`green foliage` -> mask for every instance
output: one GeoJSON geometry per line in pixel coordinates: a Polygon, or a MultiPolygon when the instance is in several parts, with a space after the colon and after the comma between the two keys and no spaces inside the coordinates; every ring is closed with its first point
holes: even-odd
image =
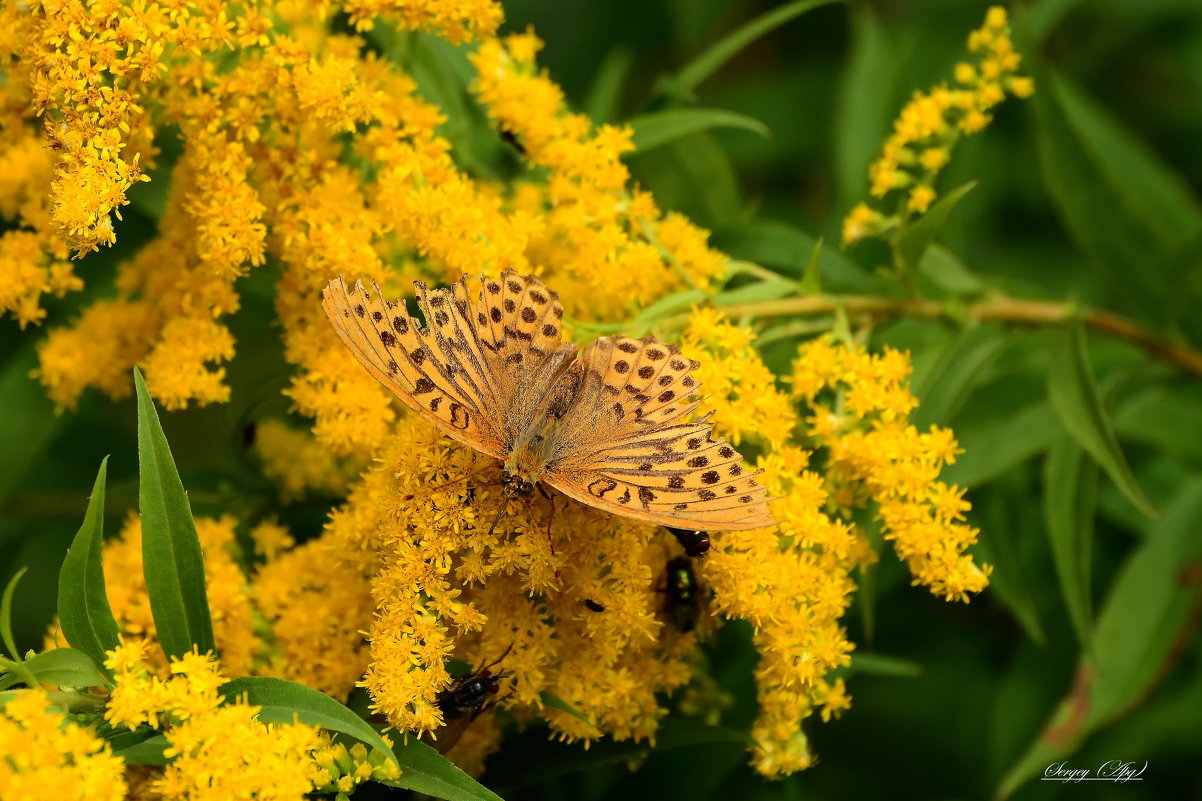
{"type": "MultiPolygon", "coordinates": [[[[936,608],[888,555],[871,575],[871,603],[846,619],[859,650],[846,677],[854,706],[841,720],[807,727],[821,761],[808,773],[767,785],[747,769],[744,734],[755,704],[749,634],[732,626],[705,648],[717,681],[732,700],[712,726],[677,715],[665,721],[654,745],[602,742],[590,748],[549,742],[538,725],[511,734],[481,781],[506,798],[650,798],[1049,797],[1063,788],[1034,781],[1051,762],[1091,768],[1111,758],[1151,763],[1133,798],[1171,797],[1197,775],[1200,648],[1191,617],[1198,604],[1202,511],[1202,380],[1165,354],[1202,343],[1202,205],[1201,106],[1179,101],[1202,93],[1202,11],[1193,3],[1035,1],[1013,24],[1025,71],[1036,79],[1035,97],[1003,105],[989,129],[965,141],[937,187],[941,199],[898,243],[913,285],[898,286],[887,250],[837,248],[843,215],[868,193],[867,166],[909,94],[947,76],[986,5],[938,3],[706,3],[581,0],[570,16],[552,3],[507,3],[511,29],[533,24],[547,44],[544,61],[576,106],[603,120],[633,124],[643,150],[627,159],[638,183],[713,231],[712,243],[737,260],[721,305],[767,302],[803,293],[929,301],[939,318],[848,320],[871,345],[909,348],[916,363],[917,425],[951,425],[965,451],[944,477],[969,489],[970,521],[982,531],[977,557],[994,565],[991,588],[965,608],[936,608]],[[1059,302],[1081,313],[1067,321],[975,321],[968,310],[1001,294],[1059,302]],[[1145,350],[1090,322],[1090,309],[1132,320],[1162,349],[1145,350]]],[[[230,366],[232,405],[157,415],[138,376],[136,407],[89,394],[76,411],[58,415],[28,372],[36,366],[32,336],[5,319],[0,335],[0,581],[0,637],[10,652],[0,665],[0,704],[31,680],[102,686],[101,655],[116,639],[98,560],[103,530],[140,508],[152,608],[164,649],[175,655],[214,646],[193,512],[253,509],[257,518],[277,516],[303,538],[320,531],[329,503],[282,504],[275,489],[258,480],[242,435],[249,422],[285,412],[278,342],[265,334],[272,279],[266,274],[245,279],[260,298],[234,317],[241,350],[230,366]],[[32,655],[56,612],[70,646],[32,655]]],[[[375,45],[405,62],[424,95],[448,111],[445,132],[465,167],[480,176],[504,174],[511,156],[469,96],[462,52],[425,35],[392,36],[381,26],[368,33],[375,45]]],[[[239,677],[224,688],[265,706],[265,719],[314,722],[380,748],[384,742],[364,719],[321,693],[277,680],[239,677]]],[[[423,743],[395,735],[392,753],[405,771],[395,786],[444,798],[497,798],[423,743]]],[[[690,288],[641,310],[622,331],[638,334],[686,310],[704,295],[690,288]]],[[[806,322],[783,317],[763,327],[769,363],[787,366],[806,322]]],[[[162,736],[122,731],[112,737],[114,749],[133,764],[162,764],[162,736]]],[[[109,259],[127,259],[162,208],[130,208],[109,259]]],[[[51,325],[71,318],[77,299],[50,305],[51,325]]]]}

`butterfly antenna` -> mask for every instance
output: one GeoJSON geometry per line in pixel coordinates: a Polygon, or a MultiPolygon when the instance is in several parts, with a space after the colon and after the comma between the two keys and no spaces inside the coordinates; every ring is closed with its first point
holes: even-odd
{"type": "Polygon", "coordinates": [[[503,497],[497,513],[488,532],[489,537],[493,534],[507,508],[508,499],[503,497]]]}

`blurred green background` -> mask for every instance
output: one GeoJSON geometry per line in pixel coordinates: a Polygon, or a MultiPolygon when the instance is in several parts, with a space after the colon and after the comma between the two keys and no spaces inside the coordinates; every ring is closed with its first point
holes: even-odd
{"type": "MultiPolygon", "coordinates": [[[[1061,369],[1062,331],[903,321],[876,328],[873,341],[912,349],[921,422],[952,425],[967,453],[946,477],[969,487],[973,522],[983,530],[978,555],[996,566],[991,589],[967,606],[946,604],[909,585],[897,561],[887,554],[846,622],[860,649],[883,657],[852,668],[853,708],[838,722],[808,726],[820,764],[809,772],[772,784],[754,777],[739,746],[713,743],[659,750],[644,759],[636,749],[602,743],[589,751],[548,743],[538,727],[513,734],[482,780],[507,799],[700,799],[987,798],[1009,775],[1036,777],[1053,761],[1091,769],[1110,759],[1149,764],[1142,783],[1064,785],[1027,780],[1015,798],[1202,798],[1202,660],[1196,630],[1202,574],[1202,378],[1152,359],[1131,346],[1091,334],[1088,360],[1135,481],[1161,515],[1153,521],[1134,508],[1109,477],[1079,458],[1048,395],[1049,375],[1061,369]],[[1083,663],[1081,640],[1093,643],[1092,681],[1078,696],[1082,743],[1031,751],[1083,663]],[[1071,587],[1056,569],[1056,550],[1079,571],[1071,587]],[[1084,622],[1074,626],[1065,594],[1075,593],[1084,622]]],[[[991,291],[1056,300],[1076,299],[1127,316],[1168,341],[1202,343],[1202,203],[1202,4],[1196,0],[1049,0],[1011,8],[1015,40],[1038,87],[1030,101],[1007,100],[987,130],[961,143],[938,185],[942,193],[974,178],[980,183],[954,211],[939,240],[991,291]]],[[[867,194],[866,168],[910,93],[947,79],[989,4],[954,0],[833,4],[815,9],[756,41],[688,94],[669,77],[713,42],[774,4],[732,0],[576,0],[569,4],[516,0],[505,4],[512,31],[532,25],[547,44],[540,59],[577,107],[612,122],[681,104],[733,110],[764,122],[771,135],[728,129],[690,136],[628,160],[637,180],[667,208],[680,209],[711,231],[717,247],[786,274],[801,275],[817,236],[836,244],[843,215],[867,194]]],[[[57,416],[29,375],[38,331],[23,333],[5,319],[0,325],[0,578],[29,564],[17,601],[17,635],[22,647],[36,647],[52,615],[57,567],[78,524],[100,458],[110,453],[108,532],[137,503],[134,405],[88,394],[76,412],[57,416]]],[[[330,499],[281,506],[246,445],[253,421],[288,413],[280,391],[287,377],[270,311],[273,269],[268,265],[240,283],[245,305],[232,323],[240,348],[229,369],[234,401],[224,406],[162,415],[197,514],[278,515],[301,539],[319,532],[330,499]]],[[[731,626],[705,648],[717,676],[736,701],[721,723],[745,729],[754,714],[753,657],[747,630],[731,626]]],[[[85,260],[86,291],[50,305],[49,324],[59,324],[90,299],[110,294],[113,265],[154,232],[149,206],[134,204],[118,232],[118,247],[85,260]]],[[[828,246],[822,267],[829,292],[895,293],[875,271],[881,253],[866,245],[842,253],[828,246]]],[[[769,362],[783,371],[796,343],[782,340],[765,349],[769,362]]],[[[958,294],[936,284],[922,289],[940,299],[958,294]]],[[[498,160],[495,133],[480,158],[498,160]]]]}

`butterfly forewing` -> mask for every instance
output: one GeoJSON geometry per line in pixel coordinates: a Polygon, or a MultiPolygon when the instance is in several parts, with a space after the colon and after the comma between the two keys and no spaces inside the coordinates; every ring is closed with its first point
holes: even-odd
{"type": "Polygon", "coordinates": [[[336,331],[355,357],[374,377],[410,407],[439,426],[456,439],[492,456],[502,456],[505,448],[496,424],[498,419],[494,392],[489,387],[483,365],[479,371],[462,355],[470,351],[474,334],[472,328],[456,333],[449,319],[442,326],[434,321],[441,310],[454,309],[451,293],[445,290],[426,291],[424,285],[418,287],[422,297],[419,303],[430,327],[423,331],[401,303],[385,303],[376,287],[374,294],[359,284],[349,289],[340,277],[330,282],[323,294],[323,308],[336,331]],[[430,303],[436,297],[440,298],[440,303],[430,303]]]}

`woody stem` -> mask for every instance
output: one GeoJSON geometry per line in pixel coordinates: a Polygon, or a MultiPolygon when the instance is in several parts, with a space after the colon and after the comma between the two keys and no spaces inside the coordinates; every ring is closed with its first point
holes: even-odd
{"type": "MultiPolygon", "coordinates": [[[[850,316],[866,317],[874,321],[901,317],[958,319],[962,317],[978,322],[996,321],[1033,325],[1057,325],[1079,315],[1088,328],[1141,347],[1152,356],[1193,374],[1202,375],[1202,353],[1185,343],[1167,341],[1129,319],[1106,311],[1084,308],[1072,303],[1016,299],[1002,296],[982,301],[952,313],[946,305],[935,301],[918,299],[897,300],[877,297],[845,295],[827,295],[786,298],[777,300],[722,306],[722,311],[731,318],[749,317],[760,318],[830,314],[841,308],[850,316]]],[[[661,321],[662,325],[687,324],[687,314],[661,321]]]]}

